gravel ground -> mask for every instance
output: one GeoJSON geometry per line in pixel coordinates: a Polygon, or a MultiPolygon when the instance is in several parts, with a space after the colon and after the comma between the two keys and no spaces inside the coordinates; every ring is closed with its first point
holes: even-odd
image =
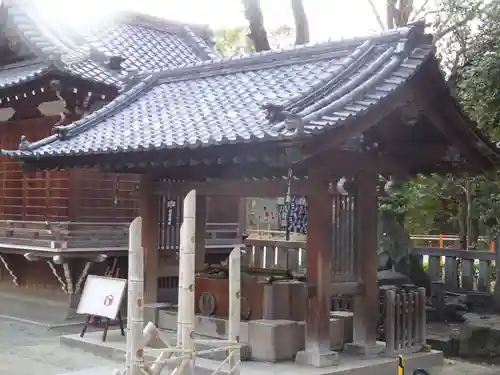
{"type": "Polygon", "coordinates": [[[99,366],[110,366],[119,368],[123,366],[109,359],[102,358],[86,352],[59,344],[59,336],[64,333],[76,333],[78,329],[74,327],[65,329],[52,330],[42,327],[1,319],[0,324],[0,375],[52,375],[99,366]]]}

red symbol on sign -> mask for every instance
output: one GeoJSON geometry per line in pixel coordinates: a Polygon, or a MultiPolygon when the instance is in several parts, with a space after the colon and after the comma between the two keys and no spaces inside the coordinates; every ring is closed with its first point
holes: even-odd
{"type": "Polygon", "coordinates": [[[114,299],[113,295],[107,295],[104,299],[104,306],[108,306],[112,305],[114,299]]]}

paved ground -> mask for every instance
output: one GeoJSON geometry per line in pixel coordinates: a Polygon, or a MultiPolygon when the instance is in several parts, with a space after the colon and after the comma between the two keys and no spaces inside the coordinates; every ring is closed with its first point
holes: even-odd
{"type": "MultiPolygon", "coordinates": [[[[57,375],[69,372],[94,368],[107,369],[102,373],[111,374],[111,369],[116,368],[121,369],[123,365],[112,360],[100,357],[87,352],[61,345],[58,337],[63,334],[77,333],[80,328],[76,327],[59,328],[55,330],[50,330],[44,327],[0,318],[0,375],[57,375]]],[[[484,366],[462,362],[446,360],[445,366],[440,371],[434,372],[430,375],[487,375],[500,374],[500,367],[484,366]]],[[[83,371],[82,375],[93,375],[94,371],[83,371]]]]}
{"type": "Polygon", "coordinates": [[[0,319],[0,375],[53,375],[98,366],[108,366],[121,368],[117,363],[111,360],[102,358],[86,352],[60,345],[59,340],[60,333],[75,333],[76,327],[54,330],[49,330],[43,327],[0,319]]]}

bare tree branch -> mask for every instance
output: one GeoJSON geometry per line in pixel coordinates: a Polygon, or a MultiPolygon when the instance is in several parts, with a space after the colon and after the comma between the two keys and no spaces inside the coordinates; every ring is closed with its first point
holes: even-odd
{"type": "Polygon", "coordinates": [[[441,31],[434,34],[434,37],[433,42],[435,43],[447,35],[455,31],[461,27],[466,25],[466,24],[474,19],[477,15],[475,12],[472,12],[469,14],[460,21],[453,24],[441,31]]]}
{"type": "Polygon", "coordinates": [[[383,22],[381,17],[374,3],[374,0],[368,0],[369,3],[372,9],[372,11],[377,21],[377,22],[383,32],[386,28],[386,27],[383,22]]]}
{"type": "Polygon", "coordinates": [[[249,23],[249,27],[250,31],[248,35],[249,39],[252,40],[254,48],[256,52],[262,52],[260,51],[270,50],[270,46],[266,31],[264,25],[264,20],[260,4],[260,0],[242,0],[244,7],[244,11],[245,17],[249,23]]]}
{"type": "Polygon", "coordinates": [[[291,6],[293,14],[295,24],[296,36],[295,44],[300,45],[305,44],[309,42],[309,28],[307,16],[304,9],[303,0],[291,0],[291,6]]]}
{"type": "MultiPolygon", "coordinates": [[[[423,13],[427,6],[429,2],[429,0],[425,0],[419,8],[415,11],[413,13],[411,20],[414,21],[418,20],[420,15],[423,13]]],[[[426,18],[424,17],[430,12],[425,12],[422,18],[426,18]]]]}

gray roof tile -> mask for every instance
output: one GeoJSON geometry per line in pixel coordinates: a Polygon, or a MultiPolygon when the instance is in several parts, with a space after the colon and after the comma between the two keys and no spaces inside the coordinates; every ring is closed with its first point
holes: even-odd
{"type": "MultiPolygon", "coordinates": [[[[215,50],[200,36],[203,29],[193,28],[173,22],[138,14],[118,12],[104,19],[98,19],[86,27],[73,27],[65,22],[47,18],[41,10],[44,1],[24,0],[10,0],[5,3],[8,10],[8,22],[39,58],[43,58],[64,72],[84,79],[115,86],[120,88],[126,83],[127,71],[142,72],[155,72],[183,64],[191,64],[217,57],[215,50]],[[121,72],[115,72],[106,65],[106,60],[113,55],[118,55],[124,59],[121,72]],[[99,59],[95,59],[91,51],[100,54],[99,59]]],[[[29,81],[32,75],[28,69],[24,78],[29,81]]]]}
{"type": "Polygon", "coordinates": [[[29,63],[15,64],[10,65],[6,70],[0,70],[0,89],[8,88],[22,83],[30,81],[38,77],[43,75],[50,70],[51,65],[45,62],[34,61],[29,63]]]}
{"type": "Polygon", "coordinates": [[[256,54],[241,58],[228,59],[171,69],[160,74],[150,75],[137,85],[100,110],[81,120],[60,129],[59,134],[32,144],[20,153],[26,158],[35,157],[109,153],[179,148],[282,139],[295,136],[302,123],[305,134],[318,134],[333,127],[341,126],[347,118],[362,114],[408,80],[431,53],[431,45],[412,46],[410,50],[401,49],[401,43],[414,43],[411,27],[375,39],[334,42],[281,51],[256,54]]]}

